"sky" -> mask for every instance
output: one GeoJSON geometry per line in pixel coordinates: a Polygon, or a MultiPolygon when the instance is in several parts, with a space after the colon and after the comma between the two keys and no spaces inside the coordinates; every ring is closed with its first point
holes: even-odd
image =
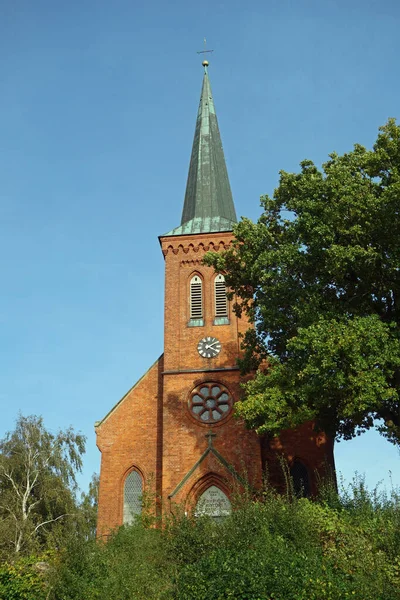
{"type": "MultiPolygon", "coordinates": [[[[42,415],[46,426],[53,431],[71,425],[88,437],[80,486],[86,489],[92,473],[100,470],[100,454],[95,445],[94,422],[100,420],[162,353],[164,264],[157,236],[179,226],[203,73],[199,52],[205,36],[210,50],[210,77],[237,215],[258,219],[261,194],[272,194],[279,180],[279,170],[296,171],[305,157],[321,165],[332,151],[346,152],[357,142],[371,148],[379,129],[389,117],[400,117],[400,83],[398,61],[400,54],[400,4],[395,0],[296,0],[210,1],[70,0],[66,2],[50,0],[0,0],[0,438],[13,427],[18,413],[42,415]]],[[[400,452],[373,431],[335,446],[336,468],[348,482],[356,473],[364,473],[368,487],[400,485],[400,452]]]]}

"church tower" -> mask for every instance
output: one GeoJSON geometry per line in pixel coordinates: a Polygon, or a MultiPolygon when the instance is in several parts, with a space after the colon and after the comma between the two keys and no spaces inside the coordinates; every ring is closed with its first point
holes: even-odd
{"type": "Polygon", "coordinates": [[[146,373],[96,426],[97,444],[102,454],[98,514],[98,535],[105,535],[115,527],[132,521],[142,508],[141,497],[145,489],[156,493],[158,510],[173,511],[176,504],[217,517],[231,512],[230,496],[234,487],[247,482],[254,488],[261,487],[263,470],[267,463],[271,473],[278,478],[276,453],[284,455],[297,473],[305,491],[313,490],[312,470],[321,468],[328,454],[331,463],[332,444],[323,436],[318,439],[310,424],[273,442],[261,439],[233,416],[234,403],[241,397],[240,375],[236,362],[240,352],[240,334],[249,329],[247,319],[236,317],[226,296],[224,275],[202,264],[208,250],[221,251],[231,244],[236,216],[208,74],[208,61],[203,61],[204,74],[181,222],[179,226],[159,238],[165,262],[165,301],[164,352],[146,373]]]}

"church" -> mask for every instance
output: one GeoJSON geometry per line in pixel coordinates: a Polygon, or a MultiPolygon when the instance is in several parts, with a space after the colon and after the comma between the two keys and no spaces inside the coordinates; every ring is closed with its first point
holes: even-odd
{"type": "Polygon", "coordinates": [[[102,420],[95,423],[97,445],[101,453],[101,464],[98,515],[98,536],[105,536],[112,530],[133,520],[142,510],[142,496],[147,490],[160,517],[163,511],[173,512],[178,505],[197,514],[205,513],[217,519],[231,512],[232,492],[247,486],[260,490],[266,473],[271,484],[279,489],[285,485],[280,458],[286,460],[296,486],[306,495],[315,495],[318,475],[324,472],[327,465],[333,466],[333,441],[322,432],[315,432],[310,422],[295,430],[283,432],[279,438],[260,437],[234,416],[234,404],[241,396],[241,376],[237,365],[241,336],[250,326],[245,317],[237,318],[226,295],[224,274],[202,264],[206,251],[222,251],[231,245],[236,216],[208,74],[208,61],[203,61],[204,73],[181,221],[180,225],[158,237],[165,263],[164,352],[102,420]]]}

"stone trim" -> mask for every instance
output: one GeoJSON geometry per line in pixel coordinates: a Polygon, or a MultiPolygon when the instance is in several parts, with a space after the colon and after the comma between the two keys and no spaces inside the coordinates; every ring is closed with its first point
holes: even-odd
{"type": "Polygon", "coordinates": [[[208,455],[210,453],[214,454],[217,459],[228,471],[235,479],[245,487],[248,487],[248,483],[239,475],[231,464],[214,448],[213,443],[213,438],[217,436],[210,430],[205,436],[208,440],[208,446],[201,456],[176,487],[171,494],[168,495],[168,499],[172,499],[181,489],[184,485],[190,478],[192,474],[193,474],[208,455]]]}
{"type": "Polygon", "coordinates": [[[221,368],[206,369],[202,368],[198,369],[194,369],[172,370],[164,371],[163,370],[162,375],[174,375],[178,374],[197,373],[209,373],[229,371],[239,371],[239,367],[219,367],[221,368]]]}

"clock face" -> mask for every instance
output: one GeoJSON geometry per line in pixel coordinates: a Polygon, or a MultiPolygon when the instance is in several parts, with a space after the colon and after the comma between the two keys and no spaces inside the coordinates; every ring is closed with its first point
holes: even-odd
{"type": "Polygon", "coordinates": [[[206,337],[199,341],[197,348],[200,355],[205,358],[212,358],[218,355],[221,350],[221,344],[217,338],[213,337],[206,337]]]}

